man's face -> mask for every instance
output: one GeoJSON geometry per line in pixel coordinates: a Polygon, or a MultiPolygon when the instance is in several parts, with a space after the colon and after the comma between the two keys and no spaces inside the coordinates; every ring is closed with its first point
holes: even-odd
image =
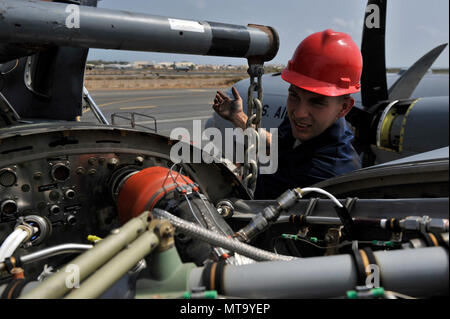
{"type": "Polygon", "coordinates": [[[301,141],[305,141],[317,136],[323,132],[329,127],[338,119],[346,115],[350,110],[354,103],[353,97],[330,97],[304,90],[292,84],[289,89],[289,94],[287,100],[287,108],[293,136],[301,141]]]}

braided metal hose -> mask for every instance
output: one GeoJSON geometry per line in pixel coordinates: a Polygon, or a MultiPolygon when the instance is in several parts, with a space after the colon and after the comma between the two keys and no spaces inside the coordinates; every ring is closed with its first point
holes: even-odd
{"type": "Polygon", "coordinates": [[[163,210],[155,208],[152,212],[155,217],[164,218],[170,220],[171,223],[183,233],[207,242],[212,245],[219,246],[247,257],[259,261],[288,261],[296,259],[296,257],[281,255],[273,253],[251,246],[217,233],[211,231],[179,218],[163,210]]]}

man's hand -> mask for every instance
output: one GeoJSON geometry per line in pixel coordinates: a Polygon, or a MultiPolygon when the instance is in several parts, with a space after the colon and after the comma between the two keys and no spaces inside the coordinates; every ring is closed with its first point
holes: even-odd
{"type": "Polygon", "coordinates": [[[227,120],[232,122],[235,126],[240,128],[245,129],[245,125],[247,120],[247,115],[243,111],[243,104],[242,99],[236,89],[232,86],[232,91],[234,98],[233,100],[221,91],[217,91],[214,101],[213,108],[221,117],[227,120]]]}

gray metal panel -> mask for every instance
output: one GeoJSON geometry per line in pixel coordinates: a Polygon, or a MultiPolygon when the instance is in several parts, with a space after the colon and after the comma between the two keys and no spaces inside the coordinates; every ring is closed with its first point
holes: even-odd
{"type": "Polygon", "coordinates": [[[441,97],[429,97],[419,99],[416,103],[411,106],[406,115],[402,125],[404,130],[403,141],[402,145],[404,151],[416,152],[415,153],[428,151],[449,145],[449,96],[441,97]]]}
{"type": "Polygon", "coordinates": [[[440,160],[444,160],[449,158],[449,146],[430,151],[411,156],[396,160],[377,165],[376,165],[370,168],[376,168],[378,167],[387,166],[405,164],[410,164],[418,162],[428,161],[435,160],[433,161],[440,160]]]}

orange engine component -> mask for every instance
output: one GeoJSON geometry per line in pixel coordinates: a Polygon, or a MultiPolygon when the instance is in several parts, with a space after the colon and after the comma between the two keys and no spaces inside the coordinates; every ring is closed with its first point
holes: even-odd
{"type": "Polygon", "coordinates": [[[170,175],[170,169],[163,167],[149,167],[135,174],[128,178],[120,190],[118,197],[117,203],[119,220],[124,223],[132,218],[137,216],[146,210],[150,210],[168,193],[174,190],[178,186],[182,186],[193,183],[191,179],[174,171],[170,175]]]}

